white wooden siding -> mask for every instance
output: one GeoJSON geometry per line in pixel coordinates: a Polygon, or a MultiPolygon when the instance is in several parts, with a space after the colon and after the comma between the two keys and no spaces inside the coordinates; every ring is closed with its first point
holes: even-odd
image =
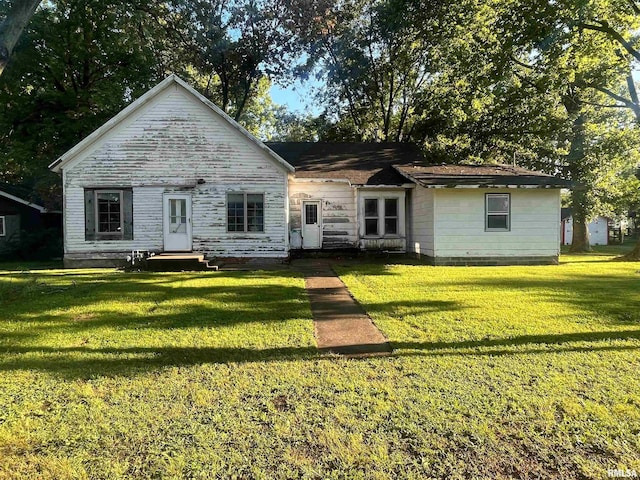
{"type": "Polygon", "coordinates": [[[463,189],[436,189],[434,206],[435,257],[494,257],[525,256],[554,256],[559,254],[560,226],[560,189],[463,189]],[[511,231],[485,231],[485,193],[511,193],[511,231]]]}
{"type": "Polygon", "coordinates": [[[428,189],[418,186],[411,192],[411,236],[408,247],[411,252],[434,257],[434,189],[428,189]]]}
{"type": "Polygon", "coordinates": [[[291,176],[289,183],[289,207],[290,229],[301,229],[301,205],[304,200],[321,200],[322,208],[322,248],[326,249],[337,248],[355,248],[358,244],[355,197],[355,190],[346,182],[326,182],[297,180],[291,176]]]}
{"type": "Polygon", "coordinates": [[[84,252],[89,259],[92,252],[127,252],[134,249],[162,250],[162,193],[176,191],[192,194],[193,210],[193,248],[211,256],[232,257],[285,257],[287,253],[287,172],[265,152],[180,86],[176,84],[160,94],[68,164],[64,170],[65,206],[65,252],[71,257],[84,252]],[[130,241],[85,241],[83,188],[128,187],[133,189],[134,239],[130,241]],[[230,233],[226,231],[226,195],[231,192],[265,193],[265,231],[261,233],[230,233]]]}

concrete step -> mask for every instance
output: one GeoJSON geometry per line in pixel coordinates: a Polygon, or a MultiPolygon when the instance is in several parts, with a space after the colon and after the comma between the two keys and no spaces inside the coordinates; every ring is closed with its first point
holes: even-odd
{"type": "Polygon", "coordinates": [[[146,261],[146,270],[159,272],[164,271],[218,271],[218,265],[211,265],[208,260],[205,260],[204,255],[191,253],[163,253],[148,258],[146,261]]]}

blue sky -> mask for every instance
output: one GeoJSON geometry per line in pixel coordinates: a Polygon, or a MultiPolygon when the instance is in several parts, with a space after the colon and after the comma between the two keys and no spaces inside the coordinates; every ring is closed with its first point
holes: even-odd
{"type": "Polygon", "coordinates": [[[290,111],[297,113],[309,113],[313,115],[317,115],[321,112],[321,108],[314,99],[314,94],[313,90],[318,87],[322,83],[314,79],[310,79],[305,81],[301,80],[297,80],[286,88],[278,85],[272,85],[270,91],[273,102],[278,104],[287,106],[290,111]]]}

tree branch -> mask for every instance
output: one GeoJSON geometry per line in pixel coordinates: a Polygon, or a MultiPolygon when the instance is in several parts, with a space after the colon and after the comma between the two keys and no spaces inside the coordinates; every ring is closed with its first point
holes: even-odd
{"type": "Polygon", "coordinates": [[[618,32],[614,29],[605,21],[597,21],[597,25],[586,23],[578,23],[578,27],[585,29],[604,33],[621,45],[627,52],[637,60],[640,61],[640,52],[618,32]]]}
{"type": "Polygon", "coordinates": [[[8,62],[11,55],[20,36],[29,22],[41,0],[15,0],[5,19],[0,24],[0,76],[8,62]]]}
{"type": "Polygon", "coordinates": [[[640,15],[640,8],[636,2],[635,0],[628,0],[628,3],[633,11],[636,15],[640,15]]]}

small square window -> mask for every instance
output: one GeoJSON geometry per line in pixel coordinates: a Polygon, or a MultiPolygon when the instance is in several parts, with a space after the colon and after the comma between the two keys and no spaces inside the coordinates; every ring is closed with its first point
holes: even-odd
{"type": "Polygon", "coordinates": [[[376,198],[364,198],[364,235],[381,237],[392,236],[398,236],[400,228],[400,199],[397,197],[380,197],[376,198]]]}
{"type": "Polygon", "coordinates": [[[227,230],[230,232],[264,232],[264,194],[231,193],[227,195],[227,230]]]}

